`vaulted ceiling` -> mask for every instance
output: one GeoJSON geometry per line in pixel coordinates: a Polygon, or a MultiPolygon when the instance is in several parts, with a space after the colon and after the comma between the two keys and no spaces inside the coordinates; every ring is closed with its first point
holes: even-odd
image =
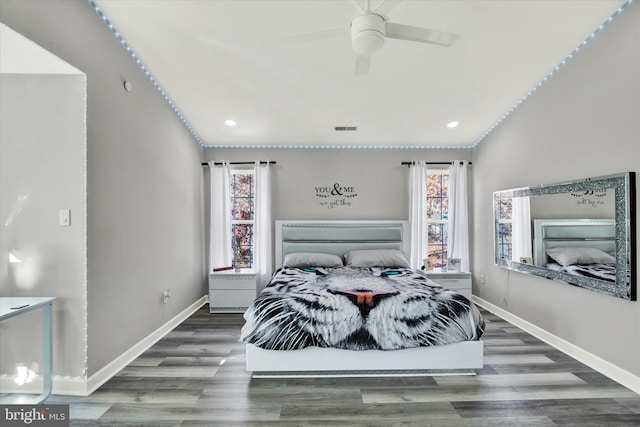
{"type": "Polygon", "coordinates": [[[237,147],[258,146],[339,146],[470,147],[477,143],[547,77],[561,71],[562,64],[580,49],[588,49],[588,44],[629,2],[617,0],[396,1],[370,1],[372,11],[379,6],[387,22],[422,27],[460,35],[451,47],[387,38],[382,49],[372,55],[368,74],[355,75],[356,56],[351,47],[350,22],[367,7],[367,1],[290,0],[286,1],[164,0],[95,0],[95,4],[142,63],[204,145],[237,147]],[[335,36],[290,44],[285,37],[329,28],[342,28],[335,36]],[[335,131],[336,127],[357,127],[356,131],[335,131]],[[224,124],[230,119],[237,123],[233,128],[224,124]],[[457,127],[446,127],[453,120],[459,123],[457,127]]]}

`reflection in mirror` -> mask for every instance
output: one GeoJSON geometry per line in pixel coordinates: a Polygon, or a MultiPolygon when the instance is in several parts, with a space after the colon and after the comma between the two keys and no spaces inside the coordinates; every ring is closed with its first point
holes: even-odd
{"type": "Polygon", "coordinates": [[[521,272],[535,275],[601,292],[621,298],[635,301],[637,297],[636,283],[635,226],[635,172],[585,179],[565,183],[528,187],[494,192],[494,248],[496,265],[521,272]]]}

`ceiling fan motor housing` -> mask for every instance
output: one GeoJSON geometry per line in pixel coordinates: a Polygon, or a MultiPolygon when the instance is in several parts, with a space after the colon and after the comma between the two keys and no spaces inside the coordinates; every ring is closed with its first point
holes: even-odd
{"type": "Polygon", "coordinates": [[[369,56],[381,49],[384,44],[385,36],[385,22],[384,18],[377,14],[369,13],[356,17],[351,24],[352,48],[358,55],[369,56]]]}

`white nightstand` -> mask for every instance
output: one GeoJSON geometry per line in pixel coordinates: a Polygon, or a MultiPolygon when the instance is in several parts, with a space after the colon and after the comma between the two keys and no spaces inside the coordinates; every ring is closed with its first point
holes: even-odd
{"type": "Polygon", "coordinates": [[[256,273],[251,270],[242,270],[238,273],[231,270],[216,272],[209,273],[209,300],[210,312],[244,312],[256,298],[256,273]]]}
{"type": "Polygon", "coordinates": [[[445,270],[435,269],[429,271],[421,270],[417,270],[417,272],[442,286],[455,291],[471,299],[472,293],[472,287],[471,272],[452,272],[445,270]]]}

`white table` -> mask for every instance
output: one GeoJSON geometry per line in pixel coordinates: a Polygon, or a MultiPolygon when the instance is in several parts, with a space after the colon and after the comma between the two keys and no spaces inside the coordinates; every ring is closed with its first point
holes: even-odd
{"type": "Polygon", "coordinates": [[[55,297],[0,297],[0,321],[24,314],[33,310],[42,309],[42,315],[43,363],[43,382],[42,393],[34,398],[14,397],[6,397],[0,398],[0,403],[38,404],[43,402],[50,394],[52,389],[52,324],[53,320],[52,307],[55,297]]]}

